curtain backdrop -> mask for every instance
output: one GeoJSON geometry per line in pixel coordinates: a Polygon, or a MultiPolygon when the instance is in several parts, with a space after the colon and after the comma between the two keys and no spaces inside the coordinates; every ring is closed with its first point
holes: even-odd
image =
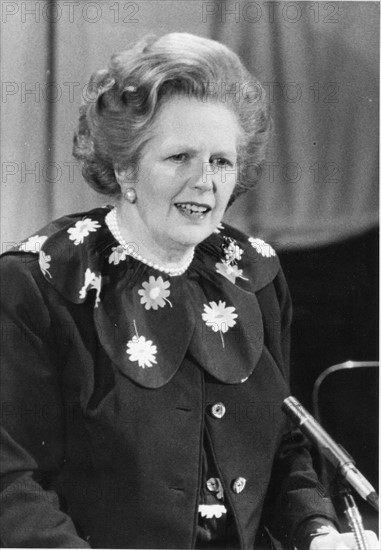
{"type": "Polygon", "coordinates": [[[219,40],[233,48],[264,84],[272,107],[274,130],[262,176],[255,189],[237,202],[227,214],[227,220],[244,230],[267,239],[279,248],[319,245],[360,233],[376,225],[378,217],[378,130],[379,4],[374,2],[219,2],[158,0],[75,2],[24,1],[14,2],[2,0],[2,119],[1,131],[2,159],[2,248],[23,238],[55,217],[108,202],[90,190],[83,181],[78,167],[71,155],[72,134],[76,125],[78,110],[91,71],[105,67],[110,55],[149,33],[161,34],[172,31],[187,31],[219,40]]]}
{"type": "Polygon", "coordinates": [[[352,235],[377,223],[378,195],[378,127],[379,7],[376,3],[360,2],[292,2],[238,3],[229,1],[222,3],[216,16],[212,36],[232,47],[244,60],[249,69],[257,75],[268,91],[274,119],[274,134],[260,184],[247,198],[230,213],[229,217],[250,233],[258,232],[270,241],[284,246],[320,244],[352,235]]]}

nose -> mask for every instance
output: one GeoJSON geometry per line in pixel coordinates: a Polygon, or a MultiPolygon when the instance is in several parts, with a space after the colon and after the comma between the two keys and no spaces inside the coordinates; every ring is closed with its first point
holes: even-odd
{"type": "Polygon", "coordinates": [[[191,186],[195,189],[197,189],[202,192],[208,192],[212,191],[214,194],[216,190],[216,176],[218,172],[218,166],[206,161],[202,163],[201,170],[199,170],[194,175],[191,181],[191,186]]]}

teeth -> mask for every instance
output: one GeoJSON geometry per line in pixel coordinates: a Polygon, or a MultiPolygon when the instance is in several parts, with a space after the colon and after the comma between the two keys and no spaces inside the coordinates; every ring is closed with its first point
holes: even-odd
{"type": "Polygon", "coordinates": [[[196,213],[203,213],[207,212],[208,208],[203,206],[199,206],[194,204],[184,203],[180,203],[176,205],[179,208],[186,211],[196,213]]]}

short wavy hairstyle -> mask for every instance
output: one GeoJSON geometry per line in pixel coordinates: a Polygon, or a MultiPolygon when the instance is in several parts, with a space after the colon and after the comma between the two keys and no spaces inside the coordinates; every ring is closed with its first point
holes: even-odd
{"type": "Polygon", "coordinates": [[[87,88],[86,100],[80,108],[79,124],[74,136],[73,155],[80,162],[85,180],[98,192],[109,196],[120,197],[121,189],[115,175],[116,168],[125,170],[138,165],[140,153],[149,140],[150,130],[160,107],[165,100],[175,95],[193,97],[203,101],[219,102],[234,110],[242,130],[238,151],[237,176],[236,185],[229,203],[246,190],[254,186],[260,173],[259,168],[264,159],[271,123],[265,91],[257,79],[247,71],[237,55],[226,46],[216,41],[186,33],[170,33],[159,38],[148,36],[131,48],[112,56],[108,69],[93,73],[87,88]]]}

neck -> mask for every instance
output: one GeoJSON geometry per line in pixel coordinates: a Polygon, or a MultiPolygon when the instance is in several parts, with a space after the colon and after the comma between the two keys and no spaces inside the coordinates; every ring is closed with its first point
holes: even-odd
{"type": "Polygon", "coordinates": [[[163,243],[151,237],[145,227],[140,224],[135,224],[132,216],[120,206],[116,208],[116,215],[117,225],[122,238],[129,246],[133,255],[142,257],[152,263],[157,264],[166,270],[174,270],[180,268],[190,262],[193,256],[194,247],[190,245],[169,242],[163,243]]]}

